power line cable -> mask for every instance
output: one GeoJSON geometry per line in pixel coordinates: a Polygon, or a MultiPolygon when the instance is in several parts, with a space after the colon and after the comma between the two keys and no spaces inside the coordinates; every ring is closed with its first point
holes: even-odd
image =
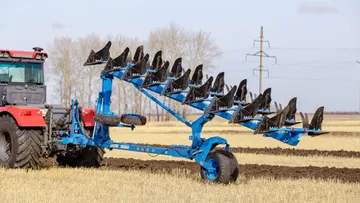
{"type": "MultiPolygon", "coordinates": [[[[287,50],[306,51],[322,51],[320,52],[328,51],[332,52],[341,50],[342,51],[350,51],[352,52],[358,50],[360,51],[360,48],[354,47],[353,48],[349,47],[322,47],[324,48],[316,47],[302,47],[304,48],[298,47],[273,47],[272,45],[271,49],[274,50],[287,50]]],[[[239,52],[243,52],[245,50],[255,48],[253,47],[241,47],[241,48],[225,50],[220,53],[224,54],[233,53],[239,52]]],[[[265,50],[271,48],[264,48],[265,50]]]]}
{"type": "Polygon", "coordinates": [[[274,77],[268,77],[268,79],[282,79],[299,80],[305,80],[322,81],[343,81],[356,82],[360,82],[360,80],[353,79],[337,78],[308,78],[292,77],[286,77],[280,76],[276,76],[274,77]]]}

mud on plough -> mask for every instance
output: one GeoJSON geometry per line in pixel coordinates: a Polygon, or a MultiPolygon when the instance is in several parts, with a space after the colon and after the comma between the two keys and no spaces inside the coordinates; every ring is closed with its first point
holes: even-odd
{"type": "MultiPolygon", "coordinates": [[[[201,137],[201,132],[204,125],[216,116],[229,120],[229,123],[242,125],[253,130],[255,134],[262,134],[266,137],[271,137],[284,143],[294,146],[298,144],[300,137],[306,134],[313,136],[324,134],[321,128],[323,116],[324,107],[318,107],[310,123],[307,114],[302,114],[303,128],[290,127],[299,123],[295,121],[296,107],[296,98],[291,99],[288,105],[284,109],[276,104],[276,112],[270,112],[271,94],[271,89],[269,88],[255,98],[251,98],[250,102],[246,101],[247,89],[247,79],[240,81],[239,87],[233,85],[225,94],[224,72],[219,73],[216,78],[210,77],[203,83],[203,65],[198,65],[190,78],[191,69],[184,71],[181,64],[181,58],[176,59],[170,70],[170,62],[162,60],[162,51],[157,51],[150,64],[150,55],[144,54],[142,45],[137,48],[133,58],[129,58],[129,48],[125,49],[119,56],[113,59],[110,55],[111,42],[108,42],[105,47],[96,52],[92,51],[83,65],[87,66],[104,64],[104,68],[101,73],[102,89],[98,96],[95,117],[95,125],[92,135],[86,135],[80,126],[78,113],[72,114],[72,129],[68,136],[58,141],[63,144],[72,144],[85,146],[95,146],[110,149],[117,149],[166,155],[194,160],[200,165],[200,174],[202,179],[207,181],[225,183],[236,181],[239,173],[239,165],[234,155],[229,151],[230,146],[226,139],[216,136],[205,139],[201,137]],[[109,135],[109,127],[127,127],[134,129],[135,125],[146,125],[146,118],[140,115],[132,114],[117,115],[110,110],[110,100],[112,92],[112,83],[115,78],[131,83],[137,89],[193,130],[189,138],[192,142],[190,146],[174,145],[168,148],[156,147],[125,143],[119,143],[112,141],[109,135]],[[192,123],[186,120],[170,108],[150,94],[149,91],[153,92],[192,107],[204,113],[192,123]],[[226,145],[222,150],[214,148],[219,145],[226,145]],[[270,118],[269,114],[276,114],[270,118]]],[[[72,104],[72,112],[78,112],[78,103],[76,99],[72,104]]]]}

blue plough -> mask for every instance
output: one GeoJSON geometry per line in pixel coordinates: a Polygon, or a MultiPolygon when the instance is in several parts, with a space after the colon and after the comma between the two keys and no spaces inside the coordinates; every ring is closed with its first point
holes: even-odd
{"type": "Polygon", "coordinates": [[[102,88],[98,95],[96,109],[94,130],[91,135],[87,135],[81,128],[79,114],[79,105],[77,100],[72,100],[71,111],[71,118],[72,128],[67,137],[57,140],[62,144],[67,144],[102,147],[110,150],[115,149],[166,155],[194,160],[200,165],[200,172],[202,179],[213,182],[226,183],[236,181],[239,171],[238,163],[234,155],[229,151],[230,146],[226,139],[216,136],[205,139],[200,136],[204,125],[216,116],[229,120],[229,123],[238,124],[254,130],[255,134],[262,134],[266,137],[270,137],[295,147],[299,142],[299,138],[306,134],[313,136],[325,134],[321,129],[324,107],[318,108],[310,123],[307,114],[300,113],[303,120],[303,128],[290,127],[300,122],[295,122],[296,106],[296,98],[292,99],[284,109],[278,108],[276,103],[277,112],[270,112],[271,94],[271,88],[267,89],[250,102],[246,102],[247,86],[246,79],[240,82],[239,87],[235,86],[230,89],[226,86],[228,91],[224,95],[224,72],[220,73],[216,78],[213,85],[213,77],[208,78],[203,84],[202,64],[198,66],[190,79],[190,68],[186,72],[181,65],[181,57],[175,61],[171,70],[169,71],[169,61],[164,62],[161,57],[162,51],[156,53],[150,66],[148,54],[144,55],[142,46],[138,47],[133,58],[129,60],[129,48],[125,49],[123,53],[114,59],[110,57],[111,42],[108,42],[105,47],[97,52],[92,50],[84,66],[106,64],[101,74],[102,88]],[[144,116],[132,114],[117,115],[111,111],[110,104],[113,82],[115,78],[131,83],[137,89],[180,121],[193,130],[189,138],[192,142],[190,146],[176,145],[166,148],[114,142],[109,135],[109,127],[127,127],[133,130],[136,125],[143,125],[147,122],[144,116]],[[204,112],[195,122],[190,122],[150,94],[149,91],[158,94],[192,107],[204,112]],[[220,145],[224,145],[224,149],[214,149],[220,145]],[[277,113],[270,119],[269,114],[277,113]]]}

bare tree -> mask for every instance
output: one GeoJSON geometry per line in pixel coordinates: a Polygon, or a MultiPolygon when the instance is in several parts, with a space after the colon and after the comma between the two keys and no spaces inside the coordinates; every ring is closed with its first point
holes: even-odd
{"type": "Polygon", "coordinates": [[[80,92],[80,104],[85,106],[92,107],[94,106],[93,98],[95,90],[98,90],[98,88],[94,88],[94,86],[99,79],[98,77],[102,67],[101,65],[97,66],[83,66],[83,65],[87,58],[91,50],[95,50],[99,49],[103,46],[103,42],[98,35],[93,34],[84,37],[78,38],[74,44],[74,48],[75,52],[74,58],[76,59],[76,63],[74,65],[73,70],[76,70],[75,74],[77,75],[80,83],[78,87],[78,91],[80,92]],[[85,103],[85,97],[87,97],[87,101],[85,103]]]}
{"type": "MultiPolygon", "coordinates": [[[[214,42],[211,38],[211,33],[208,33],[200,31],[199,32],[195,32],[188,35],[189,36],[188,51],[186,62],[187,62],[189,68],[193,71],[194,71],[196,67],[200,64],[203,64],[203,71],[206,72],[214,68],[214,66],[212,63],[213,59],[220,56],[221,54],[220,49],[214,42]]],[[[186,116],[190,110],[191,109],[187,106],[183,108],[182,115],[183,117],[187,117],[186,116]]]]}
{"type": "Polygon", "coordinates": [[[59,76],[58,82],[61,86],[60,98],[62,104],[68,106],[70,105],[71,100],[71,96],[75,88],[74,86],[76,82],[75,77],[72,73],[71,67],[74,61],[72,57],[73,51],[72,46],[73,48],[73,40],[69,37],[62,37],[54,39],[52,46],[50,46],[48,51],[51,56],[50,61],[51,61],[50,72],[55,75],[59,76]]]}
{"type": "MultiPolygon", "coordinates": [[[[147,43],[147,50],[151,53],[152,57],[157,51],[162,50],[163,52],[163,58],[168,61],[172,64],[178,57],[182,57],[185,53],[185,46],[184,46],[187,42],[187,34],[183,28],[173,23],[172,23],[167,27],[163,28],[159,28],[154,31],[150,32],[147,43]]],[[[168,113],[164,114],[164,109],[161,109],[161,113],[163,118],[162,120],[168,119],[170,115],[168,113]],[[166,118],[163,117],[166,116],[166,118]]],[[[164,97],[163,99],[163,103],[168,102],[169,105],[174,104],[174,103],[164,97]]]]}
{"type": "MultiPolygon", "coordinates": [[[[182,57],[182,65],[185,70],[189,68],[193,71],[198,64],[203,64],[204,73],[205,72],[213,68],[212,62],[214,58],[221,55],[219,48],[211,38],[211,34],[202,31],[196,32],[191,31],[187,31],[182,27],[173,23],[172,22],[169,26],[162,28],[157,29],[149,34],[147,46],[149,51],[153,55],[159,50],[163,50],[163,56],[164,60],[168,60],[172,64],[177,58],[182,57]]],[[[168,101],[169,105],[176,109],[176,112],[180,113],[181,105],[176,102],[172,102],[168,101]]],[[[183,107],[182,115],[186,117],[186,112],[187,108],[183,107]]],[[[166,114],[167,120],[170,114],[166,114]]],[[[163,103],[167,102],[164,98],[163,103]]],[[[162,110],[162,115],[164,115],[162,110]]]]}

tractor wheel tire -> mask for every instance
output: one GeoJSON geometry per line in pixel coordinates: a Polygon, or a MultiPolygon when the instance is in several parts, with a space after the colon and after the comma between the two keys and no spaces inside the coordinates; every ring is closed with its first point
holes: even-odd
{"type": "Polygon", "coordinates": [[[206,159],[207,162],[212,162],[213,167],[216,168],[216,171],[211,172],[201,166],[200,169],[200,174],[202,179],[207,182],[213,182],[217,183],[228,184],[231,180],[231,159],[226,156],[221,152],[217,150],[215,151],[211,151],[208,155],[206,159]]]}
{"type": "Polygon", "coordinates": [[[239,175],[240,169],[238,162],[236,158],[233,153],[229,152],[231,151],[222,150],[218,150],[218,152],[223,154],[225,156],[229,158],[231,163],[231,170],[230,168],[231,173],[230,178],[230,182],[236,182],[237,179],[239,175]]]}
{"type": "Polygon", "coordinates": [[[11,116],[5,115],[0,118],[0,167],[9,168],[37,168],[41,164],[40,159],[42,156],[42,151],[41,146],[43,142],[42,128],[25,128],[19,127],[14,119],[11,116]]]}
{"type": "Polygon", "coordinates": [[[147,120],[146,121],[146,117],[141,115],[135,114],[124,114],[122,115],[121,116],[121,122],[126,124],[133,125],[145,125],[147,120]]]}
{"type": "Polygon", "coordinates": [[[99,114],[95,114],[94,120],[103,124],[107,125],[114,126],[118,125],[121,121],[121,118],[117,116],[110,116],[99,114]]]}
{"type": "MultiPolygon", "coordinates": [[[[80,167],[88,167],[86,168],[95,167],[100,167],[104,157],[105,151],[102,147],[85,147],[87,148],[83,148],[79,155],[75,157],[70,157],[59,155],[57,156],[56,160],[59,166],[80,167]]],[[[93,129],[86,129],[86,134],[90,135],[91,136],[93,129]]]]}

